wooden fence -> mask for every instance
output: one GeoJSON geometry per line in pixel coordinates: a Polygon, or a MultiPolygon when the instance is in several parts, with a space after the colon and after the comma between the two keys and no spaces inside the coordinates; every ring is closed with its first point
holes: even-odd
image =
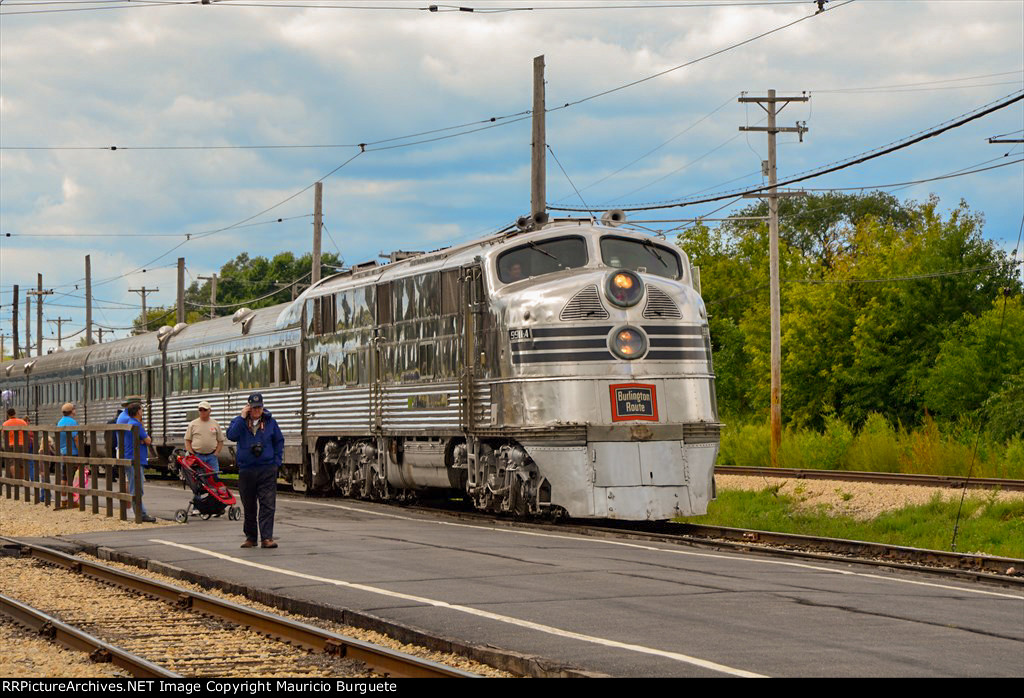
{"type": "Polygon", "coordinates": [[[142,523],[142,467],[140,461],[140,448],[147,448],[140,441],[138,427],[133,425],[103,424],[60,427],[18,426],[0,426],[0,485],[9,499],[52,505],[55,509],[72,508],[87,511],[87,499],[91,497],[91,512],[99,515],[101,499],[105,501],[105,516],[114,516],[114,501],[118,502],[119,518],[127,521],[127,509],[133,509],[135,523],[142,523]],[[132,459],[102,457],[91,455],[103,452],[100,444],[109,443],[105,438],[117,438],[116,432],[130,432],[124,436],[133,440],[132,459]],[[135,492],[129,492],[127,474],[130,469],[134,474],[135,492]],[[77,444],[78,455],[73,455],[72,441],[77,444]],[[67,446],[62,449],[61,438],[62,433],[67,446]],[[104,442],[96,438],[101,434],[105,435],[104,442]],[[78,495],[78,502],[74,503],[74,495],[78,495]]]}

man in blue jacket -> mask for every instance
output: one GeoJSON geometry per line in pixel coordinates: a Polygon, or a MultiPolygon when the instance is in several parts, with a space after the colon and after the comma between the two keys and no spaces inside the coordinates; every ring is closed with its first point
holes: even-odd
{"type": "Polygon", "coordinates": [[[262,393],[253,393],[248,398],[246,407],[232,421],[227,431],[227,438],[236,443],[236,457],[239,473],[238,487],[244,511],[243,529],[246,539],[241,548],[253,548],[260,540],[262,548],[277,548],[278,544],[273,539],[273,529],[276,504],[276,485],[278,470],[282,463],[284,446],[284,438],[276,422],[269,411],[264,410],[262,393]]]}

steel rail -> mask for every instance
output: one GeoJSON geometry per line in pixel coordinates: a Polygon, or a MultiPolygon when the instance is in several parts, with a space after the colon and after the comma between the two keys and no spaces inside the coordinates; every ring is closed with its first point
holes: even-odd
{"type": "Polygon", "coordinates": [[[715,473],[720,474],[767,477],[865,482],[884,484],[900,484],[961,489],[966,486],[971,489],[1001,489],[1009,491],[1024,491],[1024,480],[1016,479],[986,478],[968,478],[964,476],[915,474],[814,469],[775,468],[751,466],[715,466],[715,473]]]}
{"type": "Polygon", "coordinates": [[[212,596],[178,587],[63,553],[52,549],[11,538],[0,536],[0,540],[19,548],[22,554],[127,589],[146,594],[190,610],[249,627],[254,630],[308,649],[363,662],[375,670],[395,677],[410,678],[473,678],[479,675],[326,630],[304,623],[250,608],[212,596]]]}
{"type": "Polygon", "coordinates": [[[759,552],[773,555],[899,569],[940,576],[991,582],[1013,587],[1024,587],[1024,559],[1020,559],[932,550],[868,542],[685,523],[620,521],[606,520],[596,524],[587,520],[571,520],[558,523],[544,523],[515,520],[481,512],[461,511],[418,505],[402,509],[511,528],[525,528],[603,538],[613,537],[677,545],[682,544],[750,552],[759,552]]]}
{"type": "Polygon", "coordinates": [[[8,616],[20,625],[69,649],[86,652],[93,662],[109,662],[138,678],[182,678],[180,675],[98,638],[39,610],[10,597],[0,594],[0,614],[8,616]]]}
{"type": "Polygon", "coordinates": [[[892,567],[979,580],[996,581],[1002,584],[1024,587],[1024,560],[1020,559],[925,549],[879,543],[685,523],[650,522],[646,523],[624,522],[621,527],[616,525],[592,526],[581,524],[579,528],[630,536],[639,536],[646,540],[711,544],[746,550],[758,549],[790,556],[863,563],[877,566],[892,567]]]}

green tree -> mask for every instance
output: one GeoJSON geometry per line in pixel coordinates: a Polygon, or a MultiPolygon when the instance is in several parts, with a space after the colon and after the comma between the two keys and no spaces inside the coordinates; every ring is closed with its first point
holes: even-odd
{"type": "MultiPolygon", "coordinates": [[[[1020,377],[1024,370],[1024,308],[1021,296],[996,300],[988,310],[979,316],[965,315],[961,321],[948,328],[933,366],[922,382],[926,407],[938,415],[951,417],[979,415],[986,404],[992,414],[1003,415],[1020,403],[1024,389],[1020,377]]],[[[1013,433],[1014,420],[1000,417],[999,429],[1013,433]]],[[[1017,412],[1017,425],[1022,417],[1023,412],[1017,412]]]]}
{"type": "MultiPolygon", "coordinates": [[[[222,266],[218,274],[217,293],[217,305],[233,307],[215,308],[216,315],[230,315],[243,306],[255,309],[272,306],[290,300],[292,296],[289,288],[281,286],[296,282],[299,291],[309,283],[312,258],[310,253],[297,258],[290,252],[282,252],[270,259],[260,256],[251,257],[244,252],[222,266]]],[[[194,281],[187,290],[185,298],[189,308],[208,314],[210,298],[210,282],[206,281],[201,285],[194,281]]],[[[329,276],[341,263],[337,255],[328,253],[321,256],[322,275],[329,276]]]]}
{"type": "MultiPolygon", "coordinates": [[[[780,245],[783,365],[783,413],[798,426],[823,427],[825,414],[835,413],[856,426],[872,412],[883,414],[894,423],[915,424],[924,412],[922,381],[929,374],[947,330],[965,314],[975,316],[987,310],[1003,286],[1018,294],[1021,286],[1004,252],[982,237],[984,219],[962,202],[946,216],[938,211],[938,199],[901,204],[888,194],[810,196],[797,203],[787,199],[780,245]]],[[[679,236],[679,244],[701,268],[703,294],[710,314],[715,366],[719,381],[719,399],[723,413],[740,415],[766,414],[770,387],[767,225],[759,221],[730,221],[713,229],[699,226],[679,236]]],[[[743,216],[763,213],[757,205],[740,212],[743,216]]]]}

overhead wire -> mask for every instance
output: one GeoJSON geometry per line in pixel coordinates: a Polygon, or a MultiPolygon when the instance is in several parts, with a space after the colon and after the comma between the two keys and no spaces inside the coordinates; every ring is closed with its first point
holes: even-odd
{"type": "MultiPolygon", "coordinates": [[[[1024,90],[1011,94],[960,115],[938,125],[842,160],[791,175],[776,183],[775,187],[781,187],[834,172],[884,156],[959,127],[1016,103],[1024,99],[1024,90]]],[[[661,202],[652,202],[648,205],[616,206],[623,211],[652,210],[685,206],[722,200],[736,196],[759,193],[771,188],[770,185],[742,190],[735,190],[696,200],[685,201],[678,199],[661,202]]],[[[551,210],[580,211],[577,207],[558,207],[550,206],[551,210]]]]}

